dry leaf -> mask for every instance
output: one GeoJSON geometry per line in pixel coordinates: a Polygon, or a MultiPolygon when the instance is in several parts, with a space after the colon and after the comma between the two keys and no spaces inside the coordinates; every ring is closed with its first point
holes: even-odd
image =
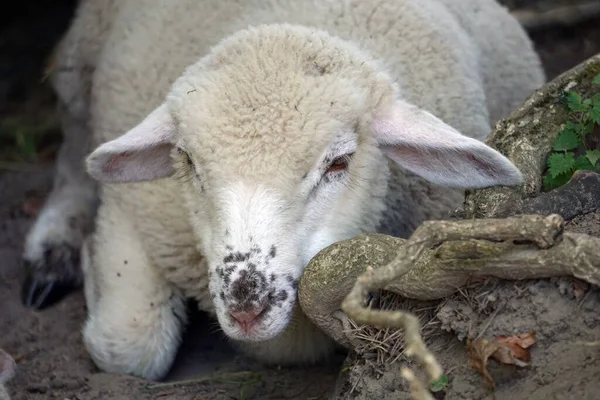
{"type": "Polygon", "coordinates": [[[491,358],[502,364],[511,365],[515,365],[519,367],[525,367],[530,365],[531,357],[528,348],[536,343],[535,331],[522,334],[516,336],[501,336],[492,341],[480,338],[474,341],[468,345],[468,354],[470,366],[478,371],[483,375],[486,386],[492,389],[495,389],[495,383],[487,368],[488,359],[491,358]]]}
{"type": "Polygon", "coordinates": [[[527,350],[522,348],[515,344],[508,345],[499,343],[500,345],[498,349],[491,355],[491,358],[503,364],[508,365],[516,365],[520,367],[525,367],[529,365],[530,358],[530,354],[527,350]]]}
{"type": "Polygon", "coordinates": [[[511,336],[500,336],[495,340],[503,343],[514,343],[518,344],[521,348],[527,348],[536,343],[536,335],[535,331],[530,331],[532,332],[520,334],[516,336],[515,335],[511,336]]]}
{"type": "MultiPolygon", "coordinates": [[[[526,349],[536,343],[536,335],[534,331],[530,332],[521,334],[517,336],[501,336],[496,339],[497,342],[504,344],[510,348],[512,352],[512,356],[522,361],[529,362],[531,359],[530,352],[526,349]]],[[[507,363],[502,361],[500,362],[507,363]]]]}
{"type": "Polygon", "coordinates": [[[495,389],[495,383],[487,369],[487,364],[488,358],[504,345],[497,342],[491,342],[485,339],[479,338],[467,345],[468,357],[470,366],[481,373],[483,375],[485,384],[491,389],[495,389]]]}

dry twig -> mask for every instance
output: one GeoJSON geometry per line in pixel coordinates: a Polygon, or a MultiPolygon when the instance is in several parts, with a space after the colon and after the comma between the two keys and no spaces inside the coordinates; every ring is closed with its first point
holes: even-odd
{"type": "Polygon", "coordinates": [[[408,381],[411,391],[412,397],[416,400],[434,400],[433,396],[430,393],[418,378],[414,374],[410,369],[406,368],[402,368],[401,373],[404,379],[408,381]]]}

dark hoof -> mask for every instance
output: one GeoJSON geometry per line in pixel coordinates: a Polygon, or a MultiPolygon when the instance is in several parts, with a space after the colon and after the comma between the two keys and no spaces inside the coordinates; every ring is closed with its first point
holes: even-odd
{"type": "Polygon", "coordinates": [[[82,278],[79,262],[79,252],[68,246],[60,246],[49,249],[45,251],[43,261],[33,262],[24,260],[25,278],[23,282],[21,293],[21,300],[26,307],[41,310],[51,306],[58,302],[81,286],[82,278]]]}
{"type": "Polygon", "coordinates": [[[26,307],[41,310],[50,307],[61,300],[69,294],[77,289],[79,285],[72,285],[66,282],[54,281],[49,281],[32,278],[29,274],[25,279],[22,286],[22,302],[26,307]]]}

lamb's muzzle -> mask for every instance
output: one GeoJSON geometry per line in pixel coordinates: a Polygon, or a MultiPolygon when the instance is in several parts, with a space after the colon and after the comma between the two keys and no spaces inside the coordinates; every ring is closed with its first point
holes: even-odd
{"type": "Polygon", "coordinates": [[[196,225],[201,227],[199,236],[213,240],[201,240],[209,265],[209,287],[219,321],[224,332],[235,340],[260,341],[271,339],[285,329],[292,316],[296,294],[296,284],[300,278],[303,268],[296,244],[299,240],[296,235],[286,233],[289,220],[293,219],[286,207],[286,202],[276,189],[261,185],[239,182],[226,185],[214,195],[207,212],[199,210],[194,216],[196,225]]]}

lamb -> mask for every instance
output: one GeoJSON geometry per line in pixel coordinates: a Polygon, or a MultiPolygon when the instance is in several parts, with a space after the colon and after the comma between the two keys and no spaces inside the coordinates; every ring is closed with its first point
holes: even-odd
{"type": "Polygon", "coordinates": [[[4,350],[0,349],[0,400],[11,400],[8,392],[4,386],[4,384],[12,379],[16,375],[16,371],[17,367],[15,362],[13,358],[7,353],[4,350]]]}
{"type": "Polygon", "coordinates": [[[105,371],[130,374],[149,379],[160,379],[170,370],[186,320],[184,300],[193,297],[200,308],[215,315],[222,330],[242,351],[272,364],[314,362],[329,354],[336,344],[309,322],[296,302],[297,283],[307,262],[325,246],[370,230],[406,237],[424,220],[439,218],[460,203],[464,189],[521,184],[521,174],[505,156],[482,143],[492,126],[545,81],[540,63],[525,32],[503,7],[491,0],[396,0],[385,2],[370,0],[267,0],[145,1],[142,8],[132,0],[121,3],[113,16],[92,77],[90,108],[93,151],[86,159],[86,169],[101,185],[94,232],[83,243],[82,262],[88,317],[83,330],[85,345],[96,364],[105,371]]]}

